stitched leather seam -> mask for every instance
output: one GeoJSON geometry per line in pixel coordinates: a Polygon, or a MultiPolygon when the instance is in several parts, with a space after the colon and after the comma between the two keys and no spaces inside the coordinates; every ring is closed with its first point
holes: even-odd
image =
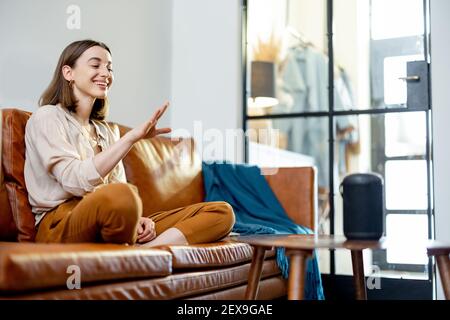
{"type": "Polygon", "coordinates": [[[20,235],[21,228],[20,223],[18,216],[18,209],[17,200],[17,195],[16,188],[13,188],[13,199],[16,199],[13,202],[13,209],[12,211],[15,219],[18,229],[20,235]]]}

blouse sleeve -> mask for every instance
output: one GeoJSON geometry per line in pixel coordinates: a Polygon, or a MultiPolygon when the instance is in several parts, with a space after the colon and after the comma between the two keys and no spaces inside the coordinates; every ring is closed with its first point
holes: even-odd
{"type": "MultiPolygon", "coordinates": [[[[121,159],[116,166],[111,172],[109,179],[110,184],[111,183],[127,183],[127,180],[123,162],[121,159]]],[[[106,124],[109,130],[108,140],[108,144],[110,145],[114,143],[120,139],[120,135],[119,128],[117,125],[110,125],[106,124]]]]}

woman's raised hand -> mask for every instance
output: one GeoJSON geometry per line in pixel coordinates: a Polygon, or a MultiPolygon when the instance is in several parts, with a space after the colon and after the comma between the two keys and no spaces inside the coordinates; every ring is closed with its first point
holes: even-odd
{"type": "Polygon", "coordinates": [[[159,120],[169,106],[169,102],[167,102],[155,111],[152,117],[142,124],[133,129],[128,133],[133,142],[133,143],[145,138],[146,139],[152,138],[158,135],[163,134],[170,133],[172,128],[162,128],[160,129],[156,128],[158,120],[159,120]]]}
{"type": "Polygon", "coordinates": [[[94,156],[94,165],[101,177],[104,177],[113,170],[116,165],[124,158],[134,144],[141,139],[146,138],[151,138],[157,135],[171,132],[170,128],[157,129],[156,126],[158,121],[166,110],[169,104],[167,102],[157,110],[151,118],[142,124],[129,131],[122,137],[107,148],[94,156]]]}

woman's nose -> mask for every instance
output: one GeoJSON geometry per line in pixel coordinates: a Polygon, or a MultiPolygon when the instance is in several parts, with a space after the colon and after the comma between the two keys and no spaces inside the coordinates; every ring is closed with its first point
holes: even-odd
{"type": "Polygon", "coordinates": [[[111,77],[112,73],[111,72],[108,68],[109,67],[104,66],[106,67],[101,68],[101,75],[107,77],[111,77]]]}

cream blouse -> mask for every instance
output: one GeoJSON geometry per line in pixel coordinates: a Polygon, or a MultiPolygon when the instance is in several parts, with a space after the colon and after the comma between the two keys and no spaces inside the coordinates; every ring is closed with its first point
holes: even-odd
{"type": "MultiPolygon", "coordinates": [[[[36,226],[47,212],[74,196],[81,197],[104,184],[116,182],[127,182],[122,161],[104,178],[100,176],[94,165],[93,158],[95,154],[90,142],[88,134],[74,117],[72,113],[59,105],[44,105],[33,113],[26,125],[25,134],[26,155],[24,172],[26,185],[32,210],[35,214],[36,226]]],[[[105,121],[91,120],[96,130],[98,144],[102,151],[121,137],[116,126],[114,132],[105,121]]]]}

